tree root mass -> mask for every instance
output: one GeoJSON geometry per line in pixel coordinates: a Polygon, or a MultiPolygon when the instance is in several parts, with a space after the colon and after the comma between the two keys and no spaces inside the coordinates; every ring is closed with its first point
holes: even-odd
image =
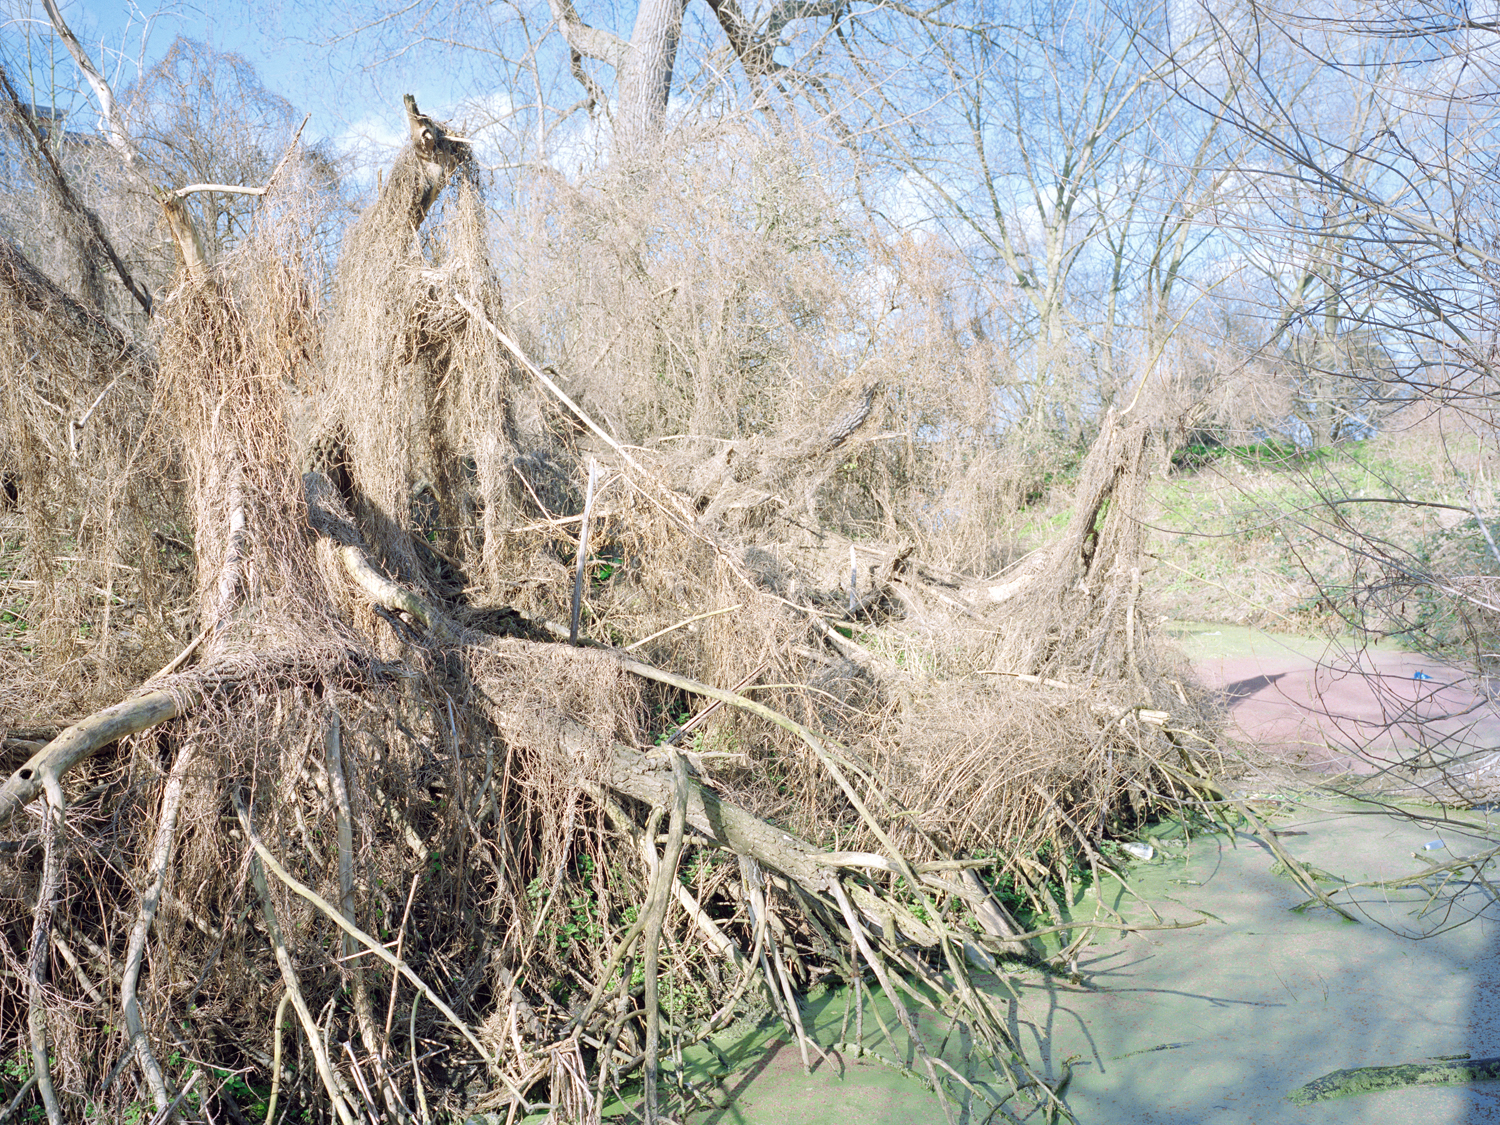
{"type": "MultiPolygon", "coordinates": [[[[163,638],[136,661],[168,672],[134,675],[106,629],[86,661],[73,637],[39,626],[31,652],[6,652],[5,747],[28,755],[0,786],[4,964],[0,1012],[5,1057],[26,1056],[49,1119],[116,1118],[143,1101],[163,1120],[219,1107],[234,1121],[282,1111],[312,1120],[418,1120],[551,1109],[565,1120],[596,1121],[610,1096],[643,1097],[646,1121],[667,1120],[700,1095],[668,1080],[684,1047],[722,1028],[755,997],[783,1020],[807,1067],[827,1052],[802,1022],[797,994],[819,980],[878,986],[893,1009],[914,1070],[945,1100],[975,1117],[1064,1108],[1010,1036],[1006,1009],[987,989],[1007,958],[1040,959],[997,887],[1061,926],[1057,895],[1076,856],[1094,863],[1104,833],[1197,792],[1214,721],[1139,614],[1141,533],[1132,504],[1160,456],[1150,424],[1110,416],[1083,469],[1080,510],[1045,559],[993,597],[922,565],[909,545],[861,543],[867,592],[849,602],[849,541],[832,526],[808,534],[817,488],[877,402],[878,386],[861,387],[833,425],[698,462],[620,445],[524,358],[506,333],[467,149],[409,104],[415,137],[345,246],[329,315],[314,317],[311,280],[296,271],[298,230],[268,220],[236,255],[154,303],[155,356],[108,341],[109,331],[3,246],[0,349],[69,401],[95,394],[71,359],[85,353],[134,380],[111,421],[172,471],[144,474],[102,446],[55,465],[55,416],[26,406],[5,423],[3,450],[20,451],[20,537],[37,604],[78,616],[96,588],[192,605],[194,643],[163,638]],[[75,552],[99,551],[100,565],[58,568],[56,528],[102,496],[88,472],[113,482],[111,519],[80,523],[75,552]],[[936,1012],[986,1066],[960,1075],[918,1028],[919,1009],[936,1012]],[[578,559],[577,507],[590,456],[601,462],[587,559],[578,559]],[[573,582],[578,575],[584,645],[564,645],[573,582]],[[806,495],[808,510],[767,518],[765,496],[806,495]],[[832,580],[807,563],[822,551],[837,562],[832,580]],[[123,558],[138,590],[108,569],[123,558]]],[[[839,1046],[862,1051],[864,1004],[839,1046]]]]}

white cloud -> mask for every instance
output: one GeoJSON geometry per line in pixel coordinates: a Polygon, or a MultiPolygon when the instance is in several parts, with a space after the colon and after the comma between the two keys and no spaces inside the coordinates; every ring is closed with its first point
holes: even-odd
{"type": "Polygon", "coordinates": [[[342,156],[350,161],[350,177],[362,187],[372,187],[376,181],[377,170],[389,167],[396,154],[410,137],[404,118],[393,114],[367,114],[352,122],[332,138],[333,148],[342,156]]]}

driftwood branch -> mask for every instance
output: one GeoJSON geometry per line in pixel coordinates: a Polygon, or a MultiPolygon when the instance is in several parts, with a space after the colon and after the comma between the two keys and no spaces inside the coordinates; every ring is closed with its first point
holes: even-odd
{"type": "Polygon", "coordinates": [[[281,1078],[281,1064],[284,1013],[291,997],[290,992],[284,992],[278,1003],[274,1020],[274,1031],[272,1065],[272,1083],[267,1107],[266,1122],[273,1122],[277,1120],[275,1113],[281,1078]]]}
{"type": "Polygon", "coordinates": [[[94,65],[80,42],[65,21],[55,0],[43,0],[44,7],[55,32],[92,88],[99,104],[101,117],[106,127],[107,140],[119,154],[128,171],[139,179],[144,179],[139,172],[137,156],[120,119],[111,86],[94,65]]]}
{"type": "MultiPolygon", "coordinates": [[[[700,784],[690,783],[687,790],[686,819],[693,829],[730,851],[751,856],[813,891],[827,891],[833,882],[833,871],[819,860],[823,853],[813,845],[794,837],[719,796],[700,784]]],[[[612,771],[605,783],[618,793],[649,804],[667,808],[673,800],[670,776],[662,770],[663,763],[618,742],[613,748],[612,771]]],[[[564,740],[577,739],[579,748],[593,743],[593,736],[580,724],[569,724],[564,730],[564,740]]]]}
{"type": "Polygon", "coordinates": [[[260,197],[268,193],[279,175],[294,154],[297,143],[311,115],[307,113],[295,132],[282,156],[268,177],[266,183],[259,187],[248,187],[241,185],[231,185],[212,183],[199,183],[185,186],[170,192],[175,197],[181,199],[199,192],[212,192],[260,197]]]}
{"type": "Polygon", "coordinates": [[[388,578],[379,571],[363,549],[350,545],[338,547],[339,556],[348,574],[375,603],[393,611],[404,612],[421,623],[440,641],[454,642],[460,639],[455,627],[423,597],[388,578]]]}

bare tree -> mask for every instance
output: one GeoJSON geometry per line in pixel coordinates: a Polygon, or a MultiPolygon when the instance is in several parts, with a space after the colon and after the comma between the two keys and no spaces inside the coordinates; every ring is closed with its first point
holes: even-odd
{"type": "MultiPolygon", "coordinates": [[[[1258,245],[1258,265],[1275,286],[1280,306],[1268,316],[1268,340],[1299,330],[1318,346],[1333,348],[1346,330],[1377,338],[1400,366],[1400,381],[1407,393],[1455,405],[1479,405],[1488,389],[1494,321],[1492,299],[1493,245],[1485,231],[1497,208],[1497,184],[1486,156],[1494,132],[1487,99],[1478,79],[1499,44],[1480,35],[1462,53],[1414,49],[1420,19],[1399,37],[1364,21],[1302,18],[1297,12],[1258,8],[1232,24],[1205,10],[1203,21],[1215,34],[1221,65],[1212,74],[1241,73],[1245,80],[1229,84],[1205,78],[1199,66],[1178,71],[1177,95],[1250,138],[1255,147],[1234,169],[1243,182],[1255,185],[1257,208],[1246,212],[1241,229],[1258,245]]],[[[1343,377],[1336,365],[1323,365],[1326,378],[1343,377]]]]}
{"type": "MultiPolygon", "coordinates": [[[[1013,7],[989,23],[925,24],[916,57],[935,55],[947,92],[935,93],[919,129],[896,124],[880,137],[892,165],[924,184],[930,215],[958,245],[969,247],[986,286],[1011,290],[1024,319],[1013,334],[1026,342],[1030,372],[999,392],[1002,425],[1035,424],[1079,439],[1120,392],[1137,384],[1153,361],[1133,362],[1129,356],[1159,357],[1186,305],[1180,299],[1191,255],[1203,253],[1202,217],[1217,204],[1225,184],[1225,133],[1209,118],[1175,112],[1159,68],[1143,45],[1166,23],[1167,9],[1149,6],[1124,15],[1110,5],[1061,6],[1040,2],[1013,7]]],[[[887,113],[908,109],[908,102],[888,102],[887,113]]]]}
{"type": "Polygon", "coordinates": [[[320,149],[293,143],[306,119],[287,101],[268,90],[245,58],[179,36],[171,43],[162,58],[121,92],[121,125],[130,136],[142,168],[153,182],[194,189],[184,197],[211,260],[223,255],[245,237],[256,196],[229,189],[237,185],[264,185],[288,150],[319,191],[337,197],[341,189],[336,159],[320,149]]]}
{"type": "Polygon", "coordinates": [[[345,34],[376,44],[392,59],[419,45],[469,58],[474,92],[472,111],[480,123],[506,132],[506,160],[545,163],[558,129],[581,112],[608,126],[606,148],[619,161],[649,163],[675,100],[679,115],[695,104],[711,115],[731,108],[760,113],[774,130],[799,113],[830,122],[850,138],[860,123],[846,121],[885,76],[890,49],[908,29],[945,11],[946,0],[930,6],[878,5],[864,10],[833,0],[789,0],[745,8],[735,0],[708,0],[700,6],[681,0],[647,0],[635,8],[628,27],[619,25],[616,13],[567,0],[548,0],[547,4],[479,5],[459,18],[445,11],[440,20],[464,25],[463,36],[433,36],[436,11],[425,2],[371,19],[363,17],[345,34]],[[506,91],[506,110],[498,116],[484,106],[497,88],[506,91]]]}
{"type": "MultiPolygon", "coordinates": [[[[1387,297],[1372,283],[1376,276],[1358,266],[1371,232],[1361,226],[1367,212],[1341,193],[1309,180],[1295,162],[1258,144],[1226,170],[1238,184],[1234,201],[1217,215],[1218,235],[1234,245],[1244,273],[1257,278],[1264,322],[1263,346],[1276,356],[1294,410],[1288,422],[1298,443],[1314,447],[1370,431],[1395,396],[1390,333],[1377,329],[1376,320],[1391,316],[1387,297]]],[[[1255,66],[1240,53],[1220,54],[1217,71],[1234,67],[1237,79],[1218,86],[1232,97],[1241,118],[1234,124],[1222,113],[1216,119],[1246,138],[1273,134],[1284,127],[1287,106],[1296,105],[1297,146],[1305,163],[1333,168],[1342,182],[1359,193],[1380,195],[1390,188],[1390,169],[1380,151],[1385,135],[1384,122],[1402,113],[1401,49],[1391,42],[1341,43],[1353,60],[1349,68],[1333,68],[1283,42],[1260,56],[1255,66]]],[[[1228,29],[1220,28],[1219,42],[1225,42],[1228,29]]],[[[1201,71],[1192,81],[1204,87],[1201,71]]]]}
{"type": "MultiPolygon", "coordinates": [[[[1497,498],[1490,473],[1500,451],[1495,405],[1500,263],[1493,231],[1500,216],[1500,182],[1493,157],[1497,118],[1491,76],[1500,60],[1500,30],[1484,21],[1421,3],[1368,17],[1292,5],[1197,11],[1198,27],[1216,41],[1217,66],[1183,66],[1175,76],[1177,96],[1245,137],[1252,145],[1234,165],[1240,209],[1221,214],[1222,229],[1261,278],[1243,297],[1260,322],[1250,349],[1279,370],[1294,397],[1282,424],[1304,444],[1323,445],[1393,426],[1428,433],[1448,481],[1409,490],[1333,450],[1306,463],[1296,493],[1266,517],[1303,542],[1317,543],[1339,564],[1308,571],[1322,604],[1362,637],[1392,636],[1453,661],[1481,693],[1490,694],[1500,631],[1500,550],[1496,549],[1497,498]]],[[[1438,737],[1420,751],[1448,770],[1437,796],[1466,800],[1476,765],[1468,746],[1455,750],[1438,737]]]]}

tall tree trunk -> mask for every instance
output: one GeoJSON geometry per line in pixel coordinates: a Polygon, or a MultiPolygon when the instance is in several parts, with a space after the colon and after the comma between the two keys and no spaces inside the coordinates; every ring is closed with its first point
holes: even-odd
{"type": "Polygon", "coordinates": [[[671,90],[685,4],[683,0],[642,0],[628,49],[618,72],[618,105],[616,117],[614,150],[617,160],[627,162],[649,152],[661,133],[671,90]]]}

